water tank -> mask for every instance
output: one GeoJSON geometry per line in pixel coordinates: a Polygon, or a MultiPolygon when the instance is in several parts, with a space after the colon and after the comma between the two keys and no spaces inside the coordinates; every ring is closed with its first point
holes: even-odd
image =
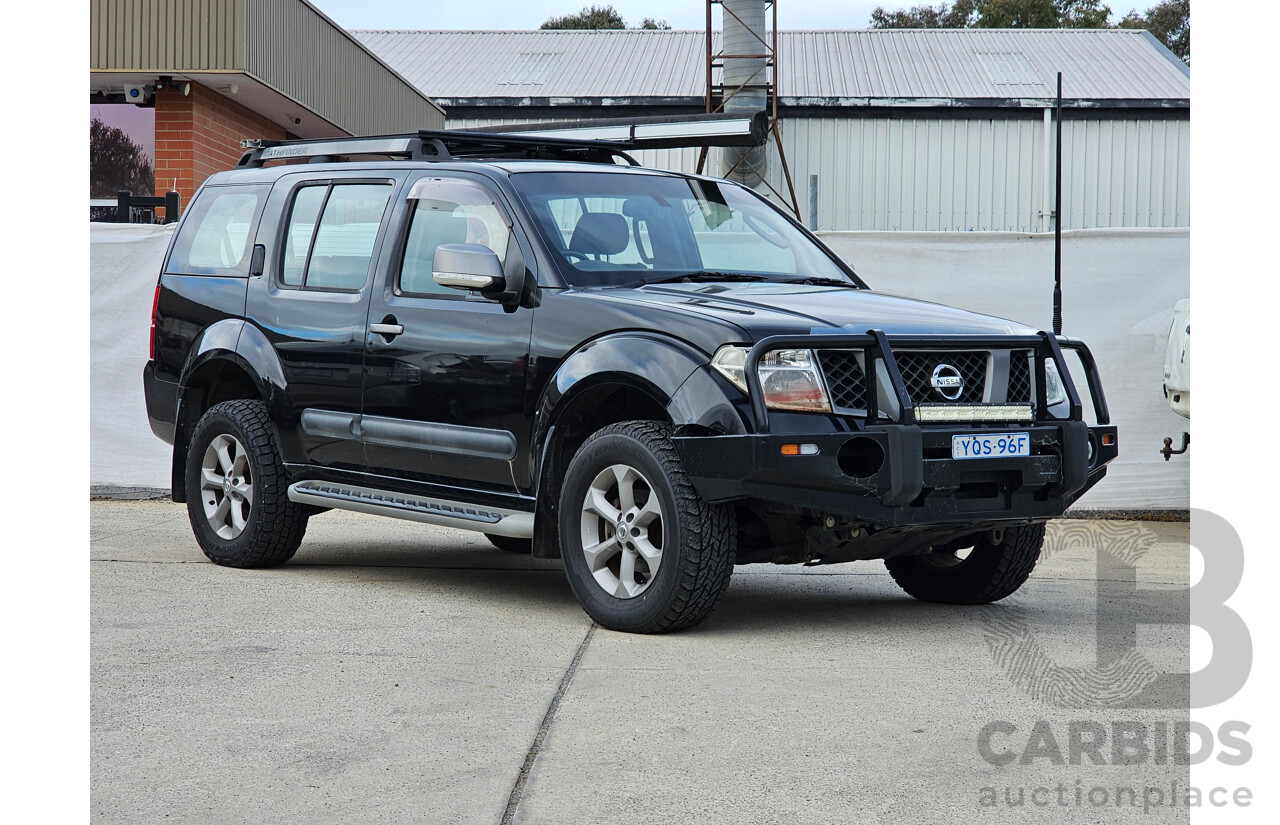
{"type": "MultiPolygon", "coordinates": [[[[766,4],[761,0],[723,0],[722,53],[726,55],[761,55],[757,57],[726,57],[723,62],[724,112],[729,113],[756,112],[767,108],[767,87],[769,78],[765,55],[770,49],[766,35],[766,4]]],[[[721,168],[728,178],[752,187],[758,186],[766,172],[767,154],[764,147],[751,148],[727,147],[722,149],[721,168]]]]}

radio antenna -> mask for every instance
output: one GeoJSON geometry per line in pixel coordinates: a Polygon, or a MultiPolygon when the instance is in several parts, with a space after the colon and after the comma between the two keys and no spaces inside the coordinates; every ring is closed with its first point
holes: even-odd
{"type": "Polygon", "coordinates": [[[1053,333],[1059,336],[1062,332],[1062,236],[1061,232],[1062,220],[1062,72],[1057,72],[1057,94],[1055,106],[1056,138],[1056,165],[1054,221],[1055,231],[1055,264],[1053,302],[1053,333]]]}

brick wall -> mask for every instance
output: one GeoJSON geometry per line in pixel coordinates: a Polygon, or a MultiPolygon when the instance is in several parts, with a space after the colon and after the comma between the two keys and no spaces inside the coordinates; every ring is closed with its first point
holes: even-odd
{"type": "Polygon", "coordinates": [[[158,90],[155,100],[156,157],[155,191],[158,196],[172,189],[179,191],[184,210],[201,183],[213,173],[232,168],[242,153],[239,142],[245,138],[285,139],[286,130],[229,98],[207,87],[192,82],[189,95],[184,96],[175,89],[158,90]]]}

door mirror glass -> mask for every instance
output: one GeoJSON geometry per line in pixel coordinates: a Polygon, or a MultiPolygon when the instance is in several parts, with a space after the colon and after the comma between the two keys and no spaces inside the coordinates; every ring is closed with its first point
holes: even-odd
{"type": "Polygon", "coordinates": [[[442,244],[436,248],[433,260],[432,272],[433,280],[439,285],[456,289],[475,290],[485,293],[504,291],[505,281],[502,262],[494,251],[480,244],[463,243],[459,244],[442,244]]]}

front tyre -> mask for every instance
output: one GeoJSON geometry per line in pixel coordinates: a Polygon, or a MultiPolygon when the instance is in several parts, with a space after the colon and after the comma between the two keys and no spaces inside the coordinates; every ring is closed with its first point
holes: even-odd
{"type": "Polygon", "coordinates": [[[566,473],[559,506],[562,556],[571,588],[587,613],[603,627],[626,632],[655,633],[686,629],[707,618],[730,580],[736,542],[735,516],[730,506],[705,502],[693,488],[671,439],[672,426],[660,422],[638,421],[610,425],[591,436],[573,458],[566,473]]]}
{"type": "Polygon", "coordinates": [[[295,554],[306,530],[307,508],[288,500],[286,477],[265,404],[259,401],[235,400],[216,404],[203,415],[193,433],[188,452],[185,481],[188,513],[195,537],[208,559],[220,565],[242,568],[259,568],[283,564],[295,554]]]}
{"type": "Polygon", "coordinates": [[[922,601],[951,604],[979,604],[997,601],[1015,592],[1027,580],[1039,557],[1045,536],[1045,524],[1039,523],[1010,527],[996,533],[984,533],[965,547],[950,548],[924,554],[886,559],[885,566],[899,586],[910,595],[922,601]]]}

